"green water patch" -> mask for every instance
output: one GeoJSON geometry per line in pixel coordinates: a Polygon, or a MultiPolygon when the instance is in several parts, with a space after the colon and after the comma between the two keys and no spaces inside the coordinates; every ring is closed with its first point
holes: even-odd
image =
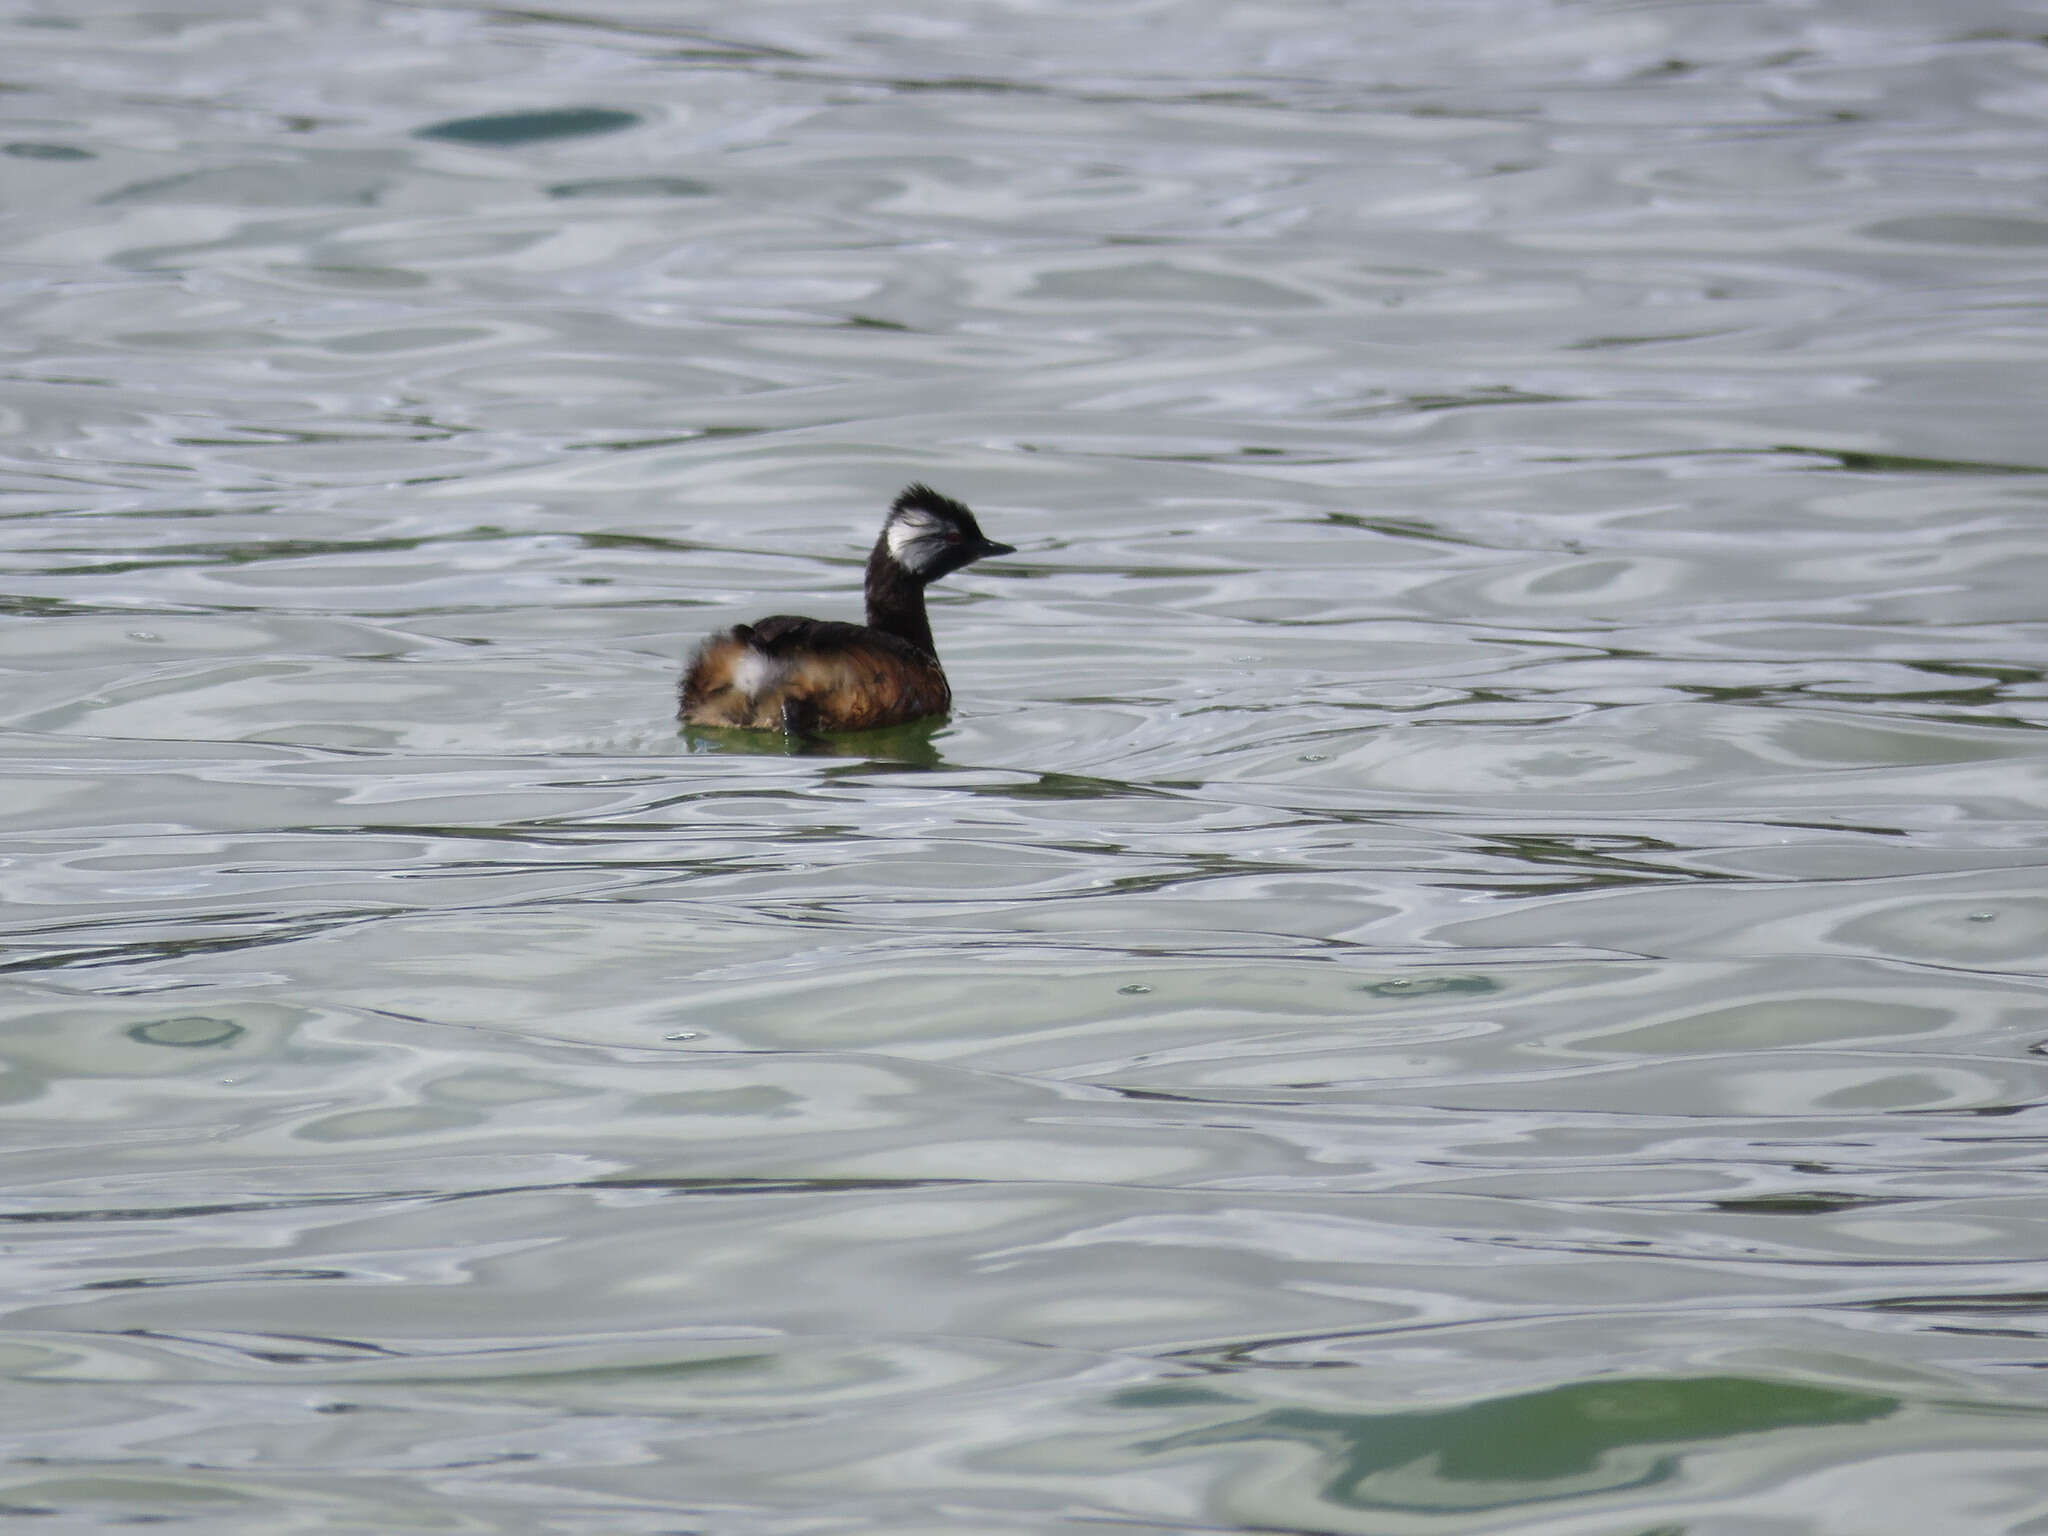
{"type": "MultiPolygon", "coordinates": [[[[1897,1413],[1902,1403],[1889,1395],[1734,1376],[1685,1379],[1608,1379],[1575,1383],[1448,1408],[1381,1414],[1280,1406],[1144,1443],[1141,1453],[1172,1457],[1194,1449],[1278,1442],[1311,1451],[1323,1500],[1350,1509],[1426,1511],[1497,1509],[1544,1500],[1645,1489],[1676,1478],[1686,1449],[1747,1435],[1866,1424],[1897,1413]]],[[[1141,1388],[1122,1395],[1118,1407],[1153,1409],[1231,1402],[1231,1395],[1208,1386],[1141,1388]]]]}

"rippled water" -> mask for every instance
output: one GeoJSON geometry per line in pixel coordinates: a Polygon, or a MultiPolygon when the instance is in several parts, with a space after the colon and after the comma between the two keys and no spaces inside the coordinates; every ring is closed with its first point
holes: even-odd
{"type": "Polygon", "coordinates": [[[1586,1536],[2048,1531],[2048,1150],[2043,354],[2048,11],[2038,4],[1223,1],[486,5],[169,0],[148,10],[43,5],[0,23],[0,509],[7,516],[0,873],[7,1167],[0,1512],[47,1531],[147,1521],[234,1533],[1576,1532],[1586,1536]],[[954,718],[812,754],[676,732],[677,664],[704,631],[773,610],[849,616],[881,506],[912,478],[967,499],[1020,553],[937,589],[954,718]]]}

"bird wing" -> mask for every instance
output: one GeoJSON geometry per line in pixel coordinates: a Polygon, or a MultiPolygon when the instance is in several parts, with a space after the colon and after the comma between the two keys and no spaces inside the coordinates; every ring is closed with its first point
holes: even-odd
{"type": "Polygon", "coordinates": [[[942,712],[950,706],[950,689],[935,660],[901,638],[853,623],[777,615],[712,638],[700,649],[683,687],[682,714],[690,723],[784,730],[792,720],[819,732],[862,730],[898,724],[942,712]]]}

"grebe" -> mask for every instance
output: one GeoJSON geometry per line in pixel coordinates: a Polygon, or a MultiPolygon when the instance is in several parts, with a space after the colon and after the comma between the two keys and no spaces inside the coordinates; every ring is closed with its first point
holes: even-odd
{"type": "Polygon", "coordinates": [[[794,736],[891,727],[948,710],[952,695],[935,650],[924,601],[925,585],[978,559],[1015,553],[1014,547],[985,538],[967,506],[915,483],[896,497],[866,565],[866,625],[779,614],[711,637],[698,647],[681,686],[679,717],[691,725],[778,730],[794,736]]]}

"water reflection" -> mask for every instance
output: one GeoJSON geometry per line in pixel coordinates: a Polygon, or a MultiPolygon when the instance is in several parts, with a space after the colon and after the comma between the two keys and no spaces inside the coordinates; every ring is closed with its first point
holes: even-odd
{"type": "Polygon", "coordinates": [[[685,725],[679,731],[688,752],[856,759],[850,766],[854,771],[870,771],[879,766],[939,768],[946,765],[934,738],[945,725],[944,717],[930,717],[904,725],[880,730],[819,737],[786,734],[781,732],[708,729],[685,725]]]}
{"type": "Polygon", "coordinates": [[[1377,8],[1015,4],[912,17],[808,0],[718,21],[587,0],[544,13],[444,4],[14,16],[0,372],[5,795],[0,807],[0,1089],[9,1118],[3,1503],[61,1524],[194,1517],[217,1529],[733,1531],[1372,1530],[1471,1523],[1751,1529],[1816,1509],[1878,1529],[2042,1527],[2036,1361],[2043,951],[2038,337],[2039,42],[2007,14],[1815,8],[1377,8]],[[677,732],[674,684],[693,637],[763,610],[839,612],[876,502],[913,478],[956,480],[1042,553],[942,597],[953,716],[826,746],[677,732]]]}

